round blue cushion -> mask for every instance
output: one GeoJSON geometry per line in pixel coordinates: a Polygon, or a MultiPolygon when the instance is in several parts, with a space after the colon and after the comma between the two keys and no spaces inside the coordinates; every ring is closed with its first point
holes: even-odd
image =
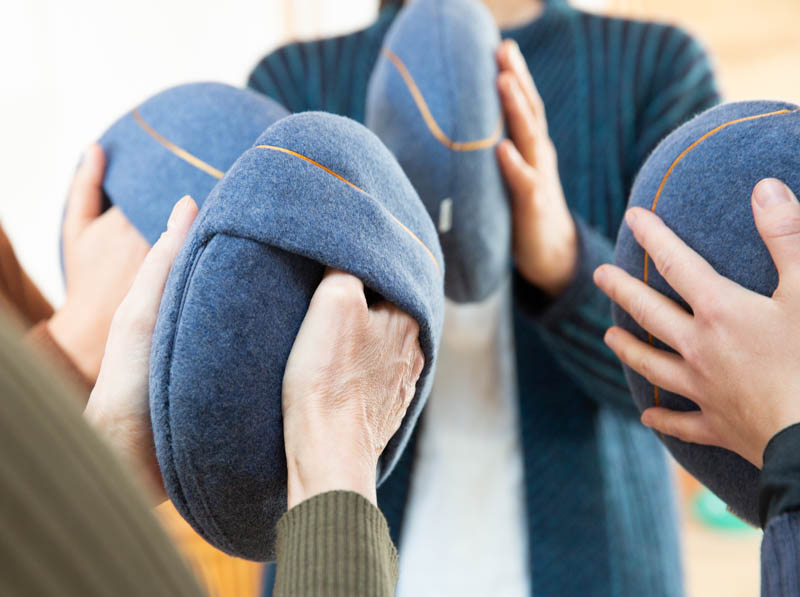
{"type": "MultiPolygon", "coordinates": [[[[653,209],[677,235],[702,256],[721,274],[758,293],[770,296],[778,284],[776,269],[754,225],[751,203],[752,190],[759,180],[768,177],[782,179],[800,196],[800,113],[795,105],[777,101],[749,101],[720,106],[703,113],[668,136],[657,148],[644,165],[634,184],[629,205],[653,209]]],[[[733,513],[754,524],[758,522],[758,468],[728,450],[685,443],[665,435],[663,440],[678,462],[728,504],[733,513]]],[[[698,409],[687,399],[655,387],[626,366],[626,375],[637,406],[642,409],[655,405],[656,395],[661,406],[682,411],[698,409]]],[[[624,223],[617,240],[615,262],[638,279],[644,279],[645,254],[624,223]]],[[[687,305],[666,283],[649,260],[647,284],[689,309],[687,305]]],[[[646,342],[649,336],[623,311],[615,305],[614,318],[616,323],[646,342]]],[[[655,339],[655,347],[667,349],[663,343],[655,339]]]]}
{"type": "Polygon", "coordinates": [[[497,69],[495,51],[500,42],[499,31],[486,7],[478,0],[416,0],[402,9],[386,35],[384,47],[369,81],[366,109],[366,123],[395,155],[419,194],[438,229],[447,267],[445,290],[447,297],[458,302],[480,301],[496,289],[510,269],[510,214],[507,194],[494,150],[503,133],[502,112],[496,85],[497,69]]]}
{"type": "Polygon", "coordinates": [[[289,113],[275,102],[254,92],[218,83],[195,83],[172,87],[150,98],[114,123],[98,140],[108,156],[103,188],[109,203],[120,208],[130,221],[152,245],[165,229],[172,207],[183,195],[190,194],[200,207],[208,194],[224,173],[267,127],[289,113]]]}
{"type": "Polygon", "coordinates": [[[236,162],[209,195],[169,275],[153,340],[150,377],[151,412],[158,459],[168,494],[183,517],[209,542],[230,554],[261,561],[274,557],[275,524],[286,509],[286,471],[281,408],[281,385],[286,361],[313,293],[328,266],[348,271],[363,280],[367,288],[412,315],[419,324],[419,339],[426,361],[414,398],[401,425],[380,458],[379,482],[385,479],[400,456],[430,390],[444,311],[442,253],[432,221],[397,162],[373,134],[350,119],[323,113],[304,113],[287,117],[269,128],[236,162]]]}

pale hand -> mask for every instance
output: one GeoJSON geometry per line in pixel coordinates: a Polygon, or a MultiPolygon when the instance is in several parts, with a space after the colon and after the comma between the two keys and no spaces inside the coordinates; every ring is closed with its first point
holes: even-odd
{"type": "Polygon", "coordinates": [[[642,413],[643,424],[687,442],[721,447],[735,452],[760,468],[766,443],[778,432],[800,420],[800,238],[800,204],[785,184],[771,178],[760,182],[754,190],[752,204],[756,226],[772,257],[779,274],[779,285],[771,298],[754,293],[717,274],[709,264],[686,245],[654,214],[641,208],[631,209],[625,217],[638,243],[649,253],[659,273],[690,306],[693,314],[615,266],[603,265],[594,272],[597,285],[644,329],[679,353],[656,349],[616,326],[608,330],[605,341],[618,357],[654,385],[693,400],[701,410],[683,413],[654,406],[642,413]]]}
{"type": "Polygon", "coordinates": [[[197,214],[197,205],[188,195],[176,204],[169,219],[167,229],[146,256],[129,291],[114,314],[98,380],[91,394],[84,414],[87,420],[109,443],[121,459],[143,482],[155,504],[166,499],[163,483],[156,459],[149,406],[149,365],[152,337],[165,284],[171,267],[197,214]]]}

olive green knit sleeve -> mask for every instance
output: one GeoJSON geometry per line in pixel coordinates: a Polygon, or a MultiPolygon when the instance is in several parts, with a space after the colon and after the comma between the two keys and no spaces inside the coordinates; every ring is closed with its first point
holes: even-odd
{"type": "Polygon", "coordinates": [[[277,531],[277,567],[275,597],[317,596],[334,597],[390,597],[394,595],[397,578],[397,553],[389,535],[387,523],[381,512],[361,494],[345,491],[334,491],[315,496],[291,509],[280,520],[277,531]]]}
{"type": "Polygon", "coordinates": [[[83,420],[76,398],[63,388],[69,384],[49,375],[10,327],[5,317],[0,313],[0,540],[0,595],[11,597],[132,596],[197,597],[203,592],[146,504],[142,494],[107,447],[83,420]]]}

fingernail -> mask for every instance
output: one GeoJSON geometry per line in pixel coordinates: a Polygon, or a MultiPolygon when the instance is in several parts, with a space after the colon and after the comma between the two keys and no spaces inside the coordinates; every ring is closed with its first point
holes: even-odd
{"type": "Polygon", "coordinates": [[[755,198],[758,205],[762,208],[769,208],[793,200],[794,196],[790,189],[782,182],[773,178],[765,179],[758,183],[755,192],[755,198]]]}
{"type": "Polygon", "coordinates": [[[605,280],[606,276],[605,270],[604,266],[600,266],[595,270],[594,275],[594,280],[597,285],[602,285],[605,280]]]}
{"type": "Polygon", "coordinates": [[[642,413],[641,418],[641,422],[646,426],[650,427],[652,422],[651,417],[649,411],[646,410],[642,413]]]}
{"type": "Polygon", "coordinates": [[[176,222],[182,218],[189,206],[192,199],[189,195],[184,195],[175,205],[172,211],[167,224],[167,229],[170,230],[176,223],[176,222]]]}
{"type": "Polygon", "coordinates": [[[610,347],[612,347],[616,340],[616,335],[613,328],[609,328],[606,332],[604,336],[604,342],[610,347]]]}
{"type": "Polygon", "coordinates": [[[633,227],[636,221],[637,216],[635,211],[633,210],[628,210],[625,215],[626,223],[627,223],[629,227],[633,227]]]}

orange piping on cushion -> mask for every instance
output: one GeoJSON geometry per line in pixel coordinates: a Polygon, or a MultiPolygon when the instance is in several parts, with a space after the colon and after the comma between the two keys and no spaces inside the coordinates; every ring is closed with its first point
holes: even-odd
{"type": "Polygon", "coordinates": [[[221,179],[225,173],[207,163],[180,147],[176,145],[161,135],[156,131],[142,118],[137,109],[133,109],[132,115],[139,125],[152,137],[170,151],[191,165],[217,179],[221,179]]]}
{"type": "Polygon", "coordinates": [[[404,63],[395,53],[384,47],[381,51],[395,67],[403,79],[416,104],[419,111],[426,125],[435,138],[441,143],[453,151],[474,151],[492,147],[499,141],[503,127],[503,120],[501,116],[495,129],[491,136],[484,139],[464,142],[451,140],[441,129],[432,114],[422,94],[404,63]]]}
{"type": "MultiPolygon", "coordinates": [[[[267,149],[282,152],[299,158],[319,168],[374,200],[370,194],[332,170],[310,158],[297,152],[281,147],[269,145],[256,145],[255,148],[267,149]]],[[[422,246],[436,267],[438,273],[441,275],[441,268],[433,253],[417,235],[391,213],[387,212],[394,221],[413,239],[422,246]]]]}
{"type": "MultiPolygon", "coordinates": [[[[654,213],[666,183],[676,167],[690,152],[707,139],[726,128],[732,125],[752,120],[773,116],[798,112],[799,109],[792,110],[787,109],[740,118],[722,124],[713,129],[702,136],[685,149],[672,163],[665,174],[658,188],[650,209],[654,213]]],[[[645,250],[644,257],[643,282],[648,285],[649,275],[649,254],[645,250]]],[[[658,386],[654,385],[654,406],[659,406],[660,399],[658,386]]],[[[651,346],[654,346],[654,339],[652,334],[648,333],[648,340],[651,346]]]]}

